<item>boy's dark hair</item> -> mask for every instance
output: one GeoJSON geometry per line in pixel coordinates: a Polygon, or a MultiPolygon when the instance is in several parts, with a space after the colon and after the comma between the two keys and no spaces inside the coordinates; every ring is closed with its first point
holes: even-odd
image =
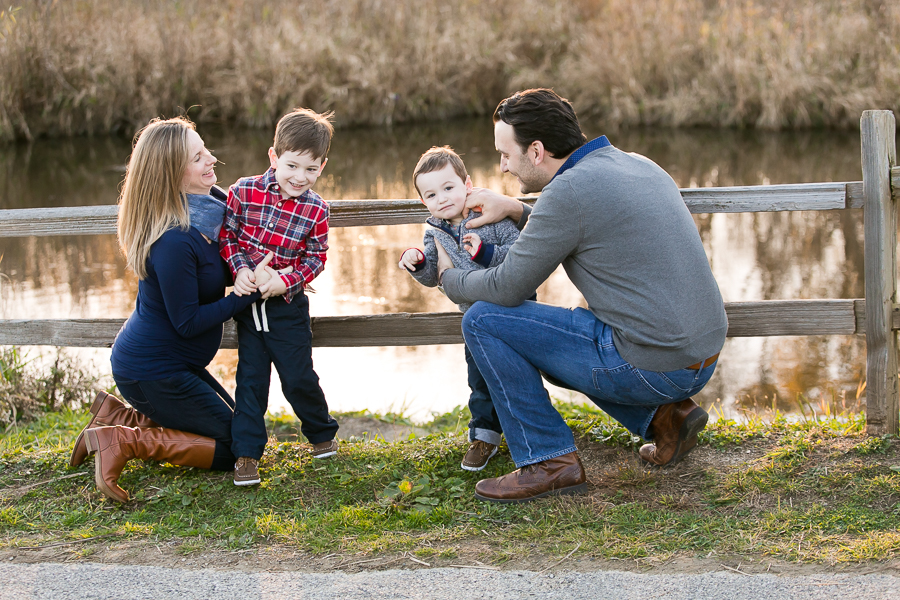
{"type": "Polygon", "coordinates": [[[516,141],[523,152],[536,140],[540,140],[553,158],[561,158],[567,156],[586,143],[587,139],[581,130],[575,111],[569,101],[561,97],[552,90],[545,88],[536,88],[518,92],[500,102],[493,114],[493,122],[502,121],[513,127],[516,141]]]}
{"type": "Polygon", "coordinates": [[[281,156],[285,152],[310,153],[314,159],[323,159],[327,157],[334,130],[331,120],[334,115],[333,111],[321,114],[306,108],[298,108],[283,116],[277,123],[273,147],[277,156],[281,156]]]}
{"type": "Polygon", "coordinates": [[[440,147],[434,146],[421,155],[413,174],[413,179],[414,185],[421,198],[421,192],[418,187],[416,180],[419,175],[436,171],[442,169],[449,164],[452,166],[455,172],[464,183],[468,176],[466,168],[460,156],[449,146],[444,146],[440,147]]]}

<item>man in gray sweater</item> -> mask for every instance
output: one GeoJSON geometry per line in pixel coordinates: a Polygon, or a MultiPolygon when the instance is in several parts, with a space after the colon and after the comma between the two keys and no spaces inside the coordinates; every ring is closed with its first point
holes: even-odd
{"type": "Polygon", "coordinates": [[[502,477],[482,480],[476,485],[476,498],[498,502],[522,502],[545,496],[586,491],[586,478],[569,428],[552,405],[540,375],[581,392],[635,434],[652,441],[640,449],[641,458],[655,465],[673,464],[693,447],[709,416],[689,398],[705,386],[712,374],[728,328],[724,305],[695,226],[676,185],[666,172],[647,158],[615,149],[604,136],[586,143],[572,105],[549,89],[523,90],[500,103],[493,116],[501,170],[517,177],[523,193],[542,192],[532,210],[511,198],[484,191],[471,195],[468,206],[482,206],[484,213],[469,226],[509,216],[525,227],[502,264],[479,272],[456,269],[439,247],[439,279],[448,297],[456,303],[475,302],[462,319],[464,338],[489,388],[517,470],[502,477]],[[587,302],[588,308],[569,309],[525,301],[560,263],[587,302]]]}

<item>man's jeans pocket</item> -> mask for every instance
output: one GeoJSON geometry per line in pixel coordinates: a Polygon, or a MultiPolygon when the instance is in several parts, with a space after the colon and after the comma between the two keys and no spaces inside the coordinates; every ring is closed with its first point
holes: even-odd
{"type": "Polygon", "coordinates": [[[696,384],[697,372],[688,370],[665,373],[641,370],[627,363],[613,368],[594,368],[592,374],[597,397],[615,403],[657,405],[667,403],[687,397],[696,384]]]}

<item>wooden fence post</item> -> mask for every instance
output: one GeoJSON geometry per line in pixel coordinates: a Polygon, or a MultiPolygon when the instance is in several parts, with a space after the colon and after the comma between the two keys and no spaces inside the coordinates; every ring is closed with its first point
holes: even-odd
{"type": "Polygon", "coordinates": [[[898,390],[898,346],[897,335],[892,329],[892,314],[897,303],[897,207],[892,197],[891,180],[891,167],[896,164],[895,118],[892,111],[864,111],[860,121],[864,204],[866,326],[867,365],[866,400],[867,433],[871,435],[897,434],[900,408],[900,394],[898,390]]]}

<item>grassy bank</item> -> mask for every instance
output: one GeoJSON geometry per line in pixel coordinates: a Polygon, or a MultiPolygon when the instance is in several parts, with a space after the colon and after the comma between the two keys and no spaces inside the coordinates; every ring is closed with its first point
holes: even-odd
{"type": "Polygon", "coordinates": [[[513,468],[505,450],[480,474],[458,469],[464,446],[465,415],[447,415],[426,426],[431,434],[395,442],[349,440],[334,460],[312,461],[301,444],[290,441],[271,443],[261,465],[264,484],[250,489],[233,487],[230,475],[131,461],[120,482],[135,498],[124,506],[106,500],[94,487],[92,461],[75,470],[66,466],[71,442],[85,419],[82,414],[53,413],[25,427],[10,430],[0,438],[0,555],[57,561],[90,557],[136,563],[161,555],[190,558],[218,553],[232,562],[245,552],[300,557],[306,568],[363,568],[397,564],[521,566],[528,561],[631,560],[653,565],[677,558],[709,558],[742,569],[763,570],[773,562],[844,564],[900,558],[900,444],[897,439],[864,437],[861,417],[789,423],[782,418],[742,425],[720,421],[703,434],[701,446],[673,469],[648,469],[637,460],[633,438],[595,411],[571,405],[559,405],[577,433],[590,484],[589,495],[508,507],[482,503],[473,498],[473,486],[480,477],[499,475],[513,468]]]}
{"type": "Polygon", "coordinates": [[[506,93],[531,86],[550,86],[574,101],[581,114],[599,116],[613,124],[712,125],[785,128],[821,125],[855,127],[864,108],[900,109],[900,5],[882,0],[651,0],[522,0],[514,5],[497,0],[287,1],[162,2],[147,0],[82,0],[78,2],[21,1],[0,18],[0,140],[115,131],[130,133],[156,115],[170,116],[196,105],[190,114],[200,121],[224,121],[269,128],[287,109],[300,105],[336,111],[340,125],[387,123],[489,113],[506,93]]]}

